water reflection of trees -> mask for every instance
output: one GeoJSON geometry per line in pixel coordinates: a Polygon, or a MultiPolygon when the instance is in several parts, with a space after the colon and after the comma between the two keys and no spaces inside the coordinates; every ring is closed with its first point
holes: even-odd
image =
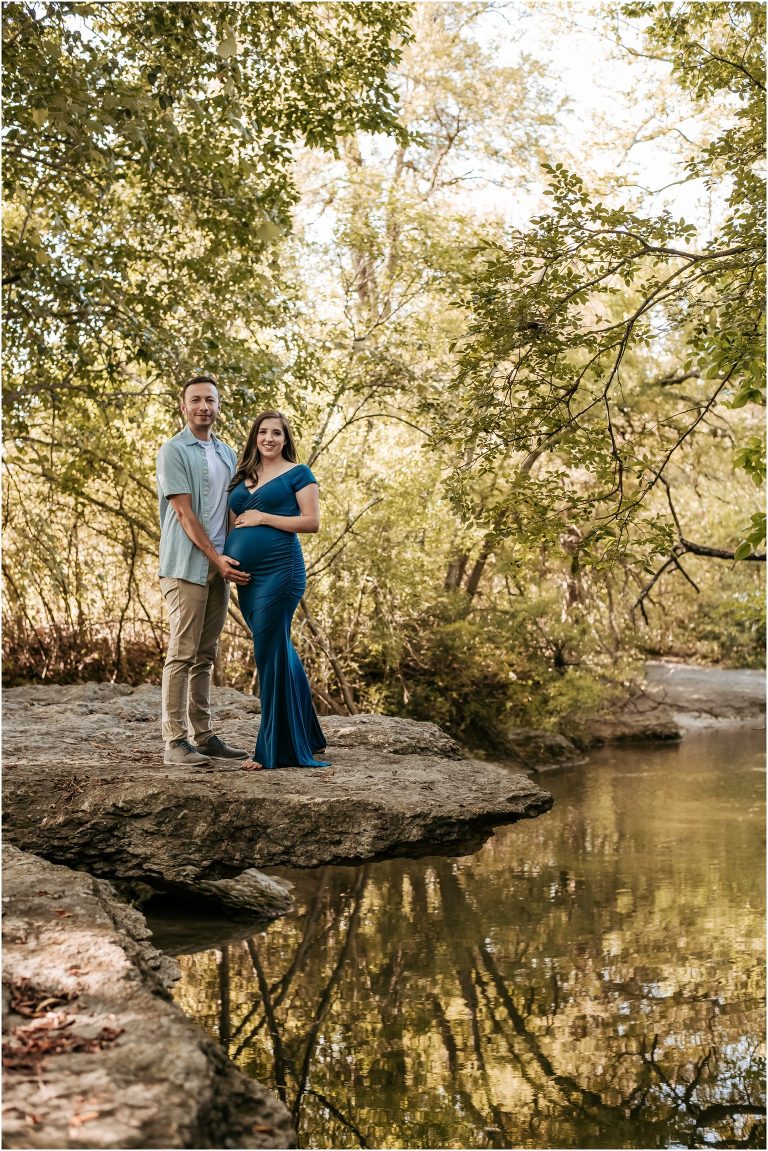
{"type": "Polygon", "coordinates": [[[574,931],[574,919],[589,915],[590,898],[598,902],[601,921],[611,921],[598,891],[588,898],[563,872],[550,885],[550,913],[536,919],[516,876],[511,920],[501,941],[486,934],[503,885],[479,881],[465,862],[436,860],[314,872],[299,888],[302,916],[275,924],[266,934],[183,960],[186,978],[178,997],[244,1069],[272,1085],[292,1111],[302,1146],[564,1147],[637,1146],[763,1146],[765,1135],[759,1038],[760,969],[744,955],[717,971],[718,996],[710,994],[712,971],[707,963],[678,964],[673,923],[663,938],[612,927],[613,954],[584,945],[589,933],[574,931]],[[563,939],[581,940],[563,962],[563,939]]]}

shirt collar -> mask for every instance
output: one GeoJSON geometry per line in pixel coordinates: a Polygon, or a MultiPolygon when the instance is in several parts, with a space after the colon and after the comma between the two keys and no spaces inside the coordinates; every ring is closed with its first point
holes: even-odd
{"type": "MultiPolygon", "coordinates": [[[[180,434],[182,443],[186,445],[197,445],[204,447],[203,441],[199,440],[190,430],[186,425],[180,434]]],[[[212,433],[211,439],[218,454],[220,441],[216,435],[212,433]]]]}

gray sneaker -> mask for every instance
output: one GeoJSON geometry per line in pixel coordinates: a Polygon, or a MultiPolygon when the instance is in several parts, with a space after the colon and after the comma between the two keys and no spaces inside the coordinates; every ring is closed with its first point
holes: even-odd
{"type": "Polygon", "coordinates": [[[210,757],[196,750],[188,739],[182,739],[166,747],[164,758],[164,765],[201,766],[210,762],[210,757]]]}
{"type": "Polygon", "coordinates": [[[214,758],[237,759],[246,759],[250,754],[247,750],[235,748],[228,745],[217,735],[211,735],[204,743],[195,745],[195,750],[207,756],[214,758]]]}

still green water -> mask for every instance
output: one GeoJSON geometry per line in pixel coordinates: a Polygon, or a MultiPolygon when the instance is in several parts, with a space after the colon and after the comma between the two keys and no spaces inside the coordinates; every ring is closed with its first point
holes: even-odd
{"type": "MultiPolygon", "coordinates": [[[[280,873],[296,883],[297,911],[258,934],[180,957],[183,976],[175,991],[176,1001],[223,1045],[241,1069],[273,1087],[293,1111],[301,1148],[635,1148],[764,1145],[764,738],[762,732],[732,731],[688,736],[681,745],[606,750],[593,755],[588,765],[539,777],[556,798],[551,813],[501,829],[476,855],[280,873]]],[[[156,923],[158,944],[173,925],[156,923]]]]}

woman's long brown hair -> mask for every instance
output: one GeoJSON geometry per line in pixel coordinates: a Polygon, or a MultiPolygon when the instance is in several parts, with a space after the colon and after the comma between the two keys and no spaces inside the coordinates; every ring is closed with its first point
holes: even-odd
{"type": "Polygon", "coordinates": [[[282,457],[292,463],[298,462],[294,437],[289,421],[280,411],[267,410],[257,416],[250,430],[245,446],[238,462],[237,469],[229,486],[229,491],[248,478],[257,480],[257,470],[261,462],[261,454],[259,450],[257,441],[259,428],[265,419],[277,419],[281,422],[285,439],[282,451],[282,457]]]}

